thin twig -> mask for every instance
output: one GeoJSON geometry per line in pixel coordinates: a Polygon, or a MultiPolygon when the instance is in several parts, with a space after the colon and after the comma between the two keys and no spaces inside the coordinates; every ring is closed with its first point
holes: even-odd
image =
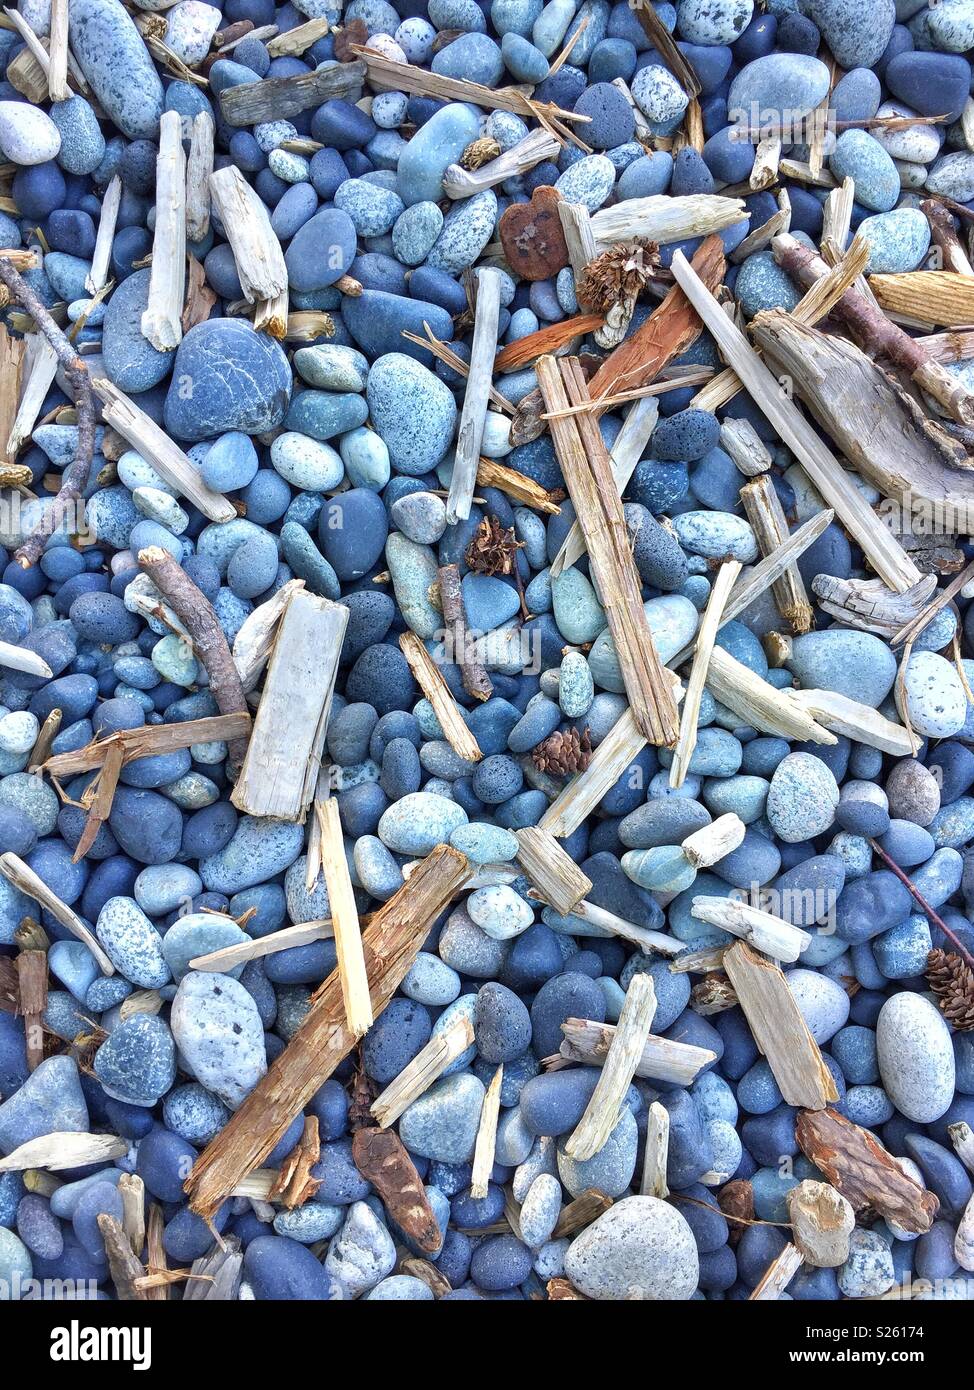
{"type": "Polygon", "coordinates": [[[933,924],[940,929],[966,961],[974,969],[974,958],[961,941],[924,898],[916,886],[904,872],[880,846],[875,839],[868,839],[872,849],[903,884],[933,924]]]}

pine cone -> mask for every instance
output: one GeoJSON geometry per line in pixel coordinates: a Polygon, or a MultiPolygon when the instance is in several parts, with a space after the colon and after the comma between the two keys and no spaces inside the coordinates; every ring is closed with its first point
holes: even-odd
{"type": "Polygon", "coordinates": [[[659,263],[658,248],[655,243],[642,240],[618,243],[597,257],[586,266],[577,284],[577,299],[593,312],[606,314],[614,305],[635,301],[653,275],[659,263]]]}
{"type": "Polygon", "coordinates": [[[926,975],[931,988],[938,997],[941,1012],[950,1024],[960,1031],[974,1031],[974,971],[958,953],[934,949],[928,954],[926,975]]]}
{"type": "Polygon", "coordinates": [[[499,141],[490,137],[482,137],[475,140],[463,150],[459,162],[462,168],[469,171],[474,171],[498,157],[501,152],[499,141]]]}
{"type": "Polygon", "coordinates": [[[523,543],[516,540],[513,528],[503,529],[495,516],[487,516],[479,525],[467,549],[465,560],[471,570],[488,575],[510,575],[516,572],[516,553],[523,543]]]}
{"type": "Polygon", "coordinates": [[[585,771],[591,761],[592,749],[589,728],[580,735],[575,727],[563,732],[556,731],[534,748],[532,754],[533,761],[539,770],[554,776],[566,776],[585,771]]]}

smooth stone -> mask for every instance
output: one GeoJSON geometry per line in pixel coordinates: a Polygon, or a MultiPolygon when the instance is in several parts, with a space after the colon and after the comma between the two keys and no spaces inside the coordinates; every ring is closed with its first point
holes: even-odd
{"type": "Polygon", "coordinates": [[[792,753],[782,760],[772,776],[766,807],[768,821],[779,838],[789,843],[799,843],[824,833],[833,824],[839,799],[839,791],[834,775],[820,758],[808,753],[792,753]]]}
{"type": "Polygon", "coordinates": [[[26,102],[0,101],[0,150],[7,159],[19,166],[30,166],[44,163],[55,158],[61,148],[61,134],[54,122],[40,107],[33,106],[26,102]]]}
{"type": "Polygon", "coordinates": [[[118,1025],[96,1052],[93,1063],[94,1072],[107,1094],[127,1104],[152,1107],[172,1088],[176,1073],[176,1055],[172,1034],[163,1019],[147,1014],[136,1014],[118,1025]]]}
{"type": "Polygon", "coordinates": [[[288,406],[291,388],[291,368],[278,342],[264,334],[258,333],[243,319],[211,319],[196,325],[182,339],[173,364],[173,376],[166,399],[164,414],[166,430],[178,439],[195,442],[210,439],[232,430],[251,435],[266,433],[281,425],[288,406]]]}
{"type": "Polygon", "coordinates": [[[428,854],[440,841],[447,841],[454,830],[468,822],[468,815],[459,804],[442,796],[427,792],[418,792],[407,795],[388,807],[381,816],[377,832],[379,838],[388,848],[396,852],[419,857],[428,854]]]}
{"type": "Polygon", "coordinates": [[[483,1084],[470,1073],[459,1073],[439,1080],[405,1110],[399,1121],[400,1138],[409,1151],[420,1156],[446,1163],[466,1163],[472,1158],[485,1092],[483,1084]]]}
{"type": "Polygon", "coordinates": [[[171,977],[170,971],[162,953],[162,938],[150,920],[132,898],[119,896],[108,899],[99,914],[95,930],[100,943],[116,968],[131,983],[143,989],[155,989],[167,984],[171,977]]]}
{"type": "Polygon", "coordinates": [[[949,1029],[936,1007],[921,995],[905,991],[892,996],[883,1004],[876,1026],[876,1040],[878,1063],[883,1086],[896,1108],[909,1119],[919,1124],[930,1124],[945,1112],[953,1098],[955,1082],[955,1062],[949,1029]]]}
{"type": "Polygon", "coordinates": [[[945,658],[934,652],[916,650],[910,657],[906,667],[902,696],[899,682],[894,691],[896,706],[901,718],[905,719],[907,710],[912,728],[923,737],[946,738],[959,732],[967,719],[967,702],[965,693],[955,666],[945,658]]]}
{"type": "Polygon", "coordinates": [[[896,678],[897,662],[886,643],[872,634],[846,629],[836,628],[794,636],[792,640],[792,650],[785,664],[803,688],[831,690],[876,708],[888,695],[896,678]]]}
{"type": "Polygon", "coordinates": [[[217,853],[199,860],[199,873],[207,890],[229,895],[265,882],[289,867],[301,852],[304,838],[302,827],[274,819],[242,816],[229,844],[217,853]]]}
{"type": "Polygon", "coordinates": [[[163,87],[154,63],[130,15],[117,0],[75,0],[70,9],[69,36],[71,51],[106,115],[129,140],[157,138],[163,105],[163,87]]]}
{"type": "Polygon", "coordinates": [[[687,1300],[695,1292],[699,1275],[699,1259],[691,1228],[676,1207],[649,1196],[624,1197],[575,1237],[565,1257],[565,1272],[575,1287],[590,1299],[615,1301],[633,1297],[654,1301],[687,1300]]]}
{"type": "Polygon", "coordinates": [[[751,123],[752,111],[786,113],[789,120],[796,121],[809,114],[828,94],[830,83],[829,68],[816,57],[789,53],[773,53],[750,62],[734,77],[727,99],[729,120],[751,123]]]}
{"type": "Polygon", "coordinates": [[[89,1131],[89,1116],[75,1059],[63,1054],[43,1060],[17,1090],[0,1107],[0,1148],[6,1156],[22,1144],[52,1133],[89,1131]]]}
{"type": "Polygon", "coordinates": [[[380,357],[373,365],[369,375],[367,396],[373,427],[388,448],[391,461],[397,471],[418,477],[434,468],[447,451],[456,427],[457,407],[450,389],[427,368],[404,354],[393,352],[380,357]]]}
{"type": "Polygon", "coordinates": [[[245,987],[228,976],[190,972],[181,982],[171,1008],[171,1027],[177,1046],[199,1082],[233,1110],[238,1108],[266,1071],[267,1065],[263,1026],[254,1000],[245,987]]]}

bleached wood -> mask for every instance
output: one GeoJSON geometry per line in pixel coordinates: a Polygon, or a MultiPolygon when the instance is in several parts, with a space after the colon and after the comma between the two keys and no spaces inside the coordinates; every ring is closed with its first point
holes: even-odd
{"type": "Polygon", "coordinates": [[[877,274],[870,277],[870,287],[881,308],[887,312],[902,315],[948,328],[969,326],[974,320],[974,278],[951,271],[914,271],[909,273],[877,274]]]}
{"type": "Polygon", "coordinates": [[[606,1143],[618,1120],[621,1107],[643,1053],[657,1007],[656,995],[652,977],[643,973],[636,973],[631,979],[615,1031],[597,1083],[580,1120],[566,1143],[565,1152],[574,1160],[583,1161],[593,1157],[606,1143]]]}
{"type": "Polygon", "coordinates": [[[215,125],[210,111],[201,111],[194,117],[192,129],[190,149],[186,167],[185,219],[187,239],[195,242],[202,241],[208,233],[210,218],[210,191],[209,178],[213,171],[215,125]]]}
{"type": "Polygon", "coordinates": [[[794,1244],[788,1243],[768,1268],[762,1278],[749,1297],[749,1301],[777,1301],[800,1268],[804,1262],[801,1252],[794,1244]]]}
{"type": "Polygon", "coordinates": [[[23,1143],[7,1156],[0,1159],[0,1172],[21,1172],[28,1169],[40,1169],[54,1171],[79,1167],[93,1163],[106,1163],[127,1153],[129,1146],[128,1141],[112,1134],[96,1134],[69,1132],[54,1132],[23,1143]]]}
{"type": "Polygon", "coordinates": [[[246,711],[168,724],[148,725],[123,730],[88,743],[81,748],[49,756],[43,764],[43,771],[53,779],[64,779],[102,767],[114,747],[122,746],[123,762],[212,741],[232,741],[246,736],[250,728],[250,718],[246,711]]]}
{"type": "Polygon", "coordinates": [[[634,137],[641,142],[645,139],[653,139],[653,131],[645,116],[636,103],[628,84],[621,76],[612,80],[611,84],[617,88],[626,100],[632,113],[634,122],[634,137]]]}
{"type": "Polygon", "coordinates": [[[742,819],[730,811],[690,835],[682,842],[681,847],[689,863],[697,869],[710,867],[741,844],[747,831],[742,819]]]}
{"type": "Polygon", "coordinates": [[[782,152],[782,141],[779,135],[770,135],[761,139],[756,146],[754,162],[748,181],[752,191],[761,191],[771,186],[776,180],[782,152]]]}
{"type": "Polygon", "coordinates": [[[458,1019],[440,1034],[434,1036],[388,1086],[381,1092],[369,1109],[381,1128],[387,1128],[399,1118],[408,1106],[432,1085],[449,1065],[474,1043],[473,1029],[468,1017],[458,1019]]]}
{"type": "Polygon", "coordinates": [[[616,935],[645,951],[669,955],[675,954],[684,947],[682,942],[661,932],[642,927],[584,899],[574,907],[571,916],[596,929],[596,934],[616,935]]]}
{"type": "Polygon", "coordinates": [[[948,1135],[955,1151],[963,1164],[974,1175],[974,1132],[966,1122],[958,1122],[948,1125],[948,1135]]]}
{"type": "Polygon", "coordinates": [[[851,738],[899,757],[913,757],[919,749],[921,741],[903,726],[888,719],[877,710],[836,692],[810,689],[804,690],[799,689],[790,692],[791,698],[820,724],[835,734],[851,738]]]}
{"type": "Polygon", "coordinates": [[[592,886],[592,882],[571,858],[551,833],[539,827],[527,827],[515,832],[519,843],[517,860],[543,900],[562,915],[571,914],[592,886]]]}
{"type": "Polygon", "coordinates": [[[471,1195],[476,1199],[487,1198],[489,1181],[494,1164],[497,1128],[504,1068],[502,1063],[497,1068],[485,1094],[475,1145],[471,1177],[471,1195]]]}
{"type": "Polygon", "coordinates": [[[0,641],[0,665],[5,667],[48,679],[52,678],[53,674],[48,664],[41,656],[34,652],[5,641],[0,641]]]}
{"type": "Polygon", "coordinates": [[[141,1256],[145,1241],[145,1186],[141,1177],[134,1173],[123,1173],[118,1182],[118,1191],[122,1201],[123,1212],[122,1221],[123,1229],[135,1255],[141,1256]]]}
{"type": "Polygon", "coordinates": [[[448,525],[469,518],[474,493],[483,432],[492,381],[493,366],[497,343],[501,280],[500,273],[494,269],[483,268],[475,272],[476,288],[473,337],[464,398],[457,433],[454,463],[446,506],[448,525]]]}
{"type": "Polygon", "coordinates": [[[671,973],[698,973],[705,974],[722,970],[723,956],[727,946],[717,946],[694,951],[685,951],[668,963],[668,967],[671,973]]]}
{"type": "Polygon", "coordinates": [[[974,1195],[968,1201],[956,1230],[954,1242],[954,1256],[960,1267],[969,1272],[974,1272],[974,1195]]]}
{"type": "Polygon", "coordinates": [[[156,165],[155,219],[148,302],[141,319],[141,334],[159,351],[171,350],[178,346],[182,338],[181,318],[183,306],[186,263],[186,161],[181,134],[182,118],[177,111],[166,111],[160,119],[160,142],[156,165]]]}
{"type": "MultiPolygon", "coordinates": [[[[762,473],[743,486],[740,491],[740,498],[760,551],[765,556],[773,554],[788,536],[789,530],[785,514],[769,473],[762,473]]],[[[772,586],[772,592],[779,612],[792,631],[797,634],[808,632],[813,625],[814,613],[801,575],[796,565],[791,565],[772,586]]]]}
{"type": "Polygon", "coordinates": [[[749,217],[741,199],[708,194],[696,194],[679,197],[660,195],[629,199],[594,213],[591,219],[592,230],[600,252],[608,249],[617,242],[642,237],[663,244],[704,236],[720,231],[749,217]]]}
{"type": "Polygon", "coordinates": [[[225,973],[252,960],[264,958],[280,951],[332,938],[334,933],[331,917],[292,925],[269,934],[214,951],[190,960],[190,969],[204,972],[225,973]]]}
{"type": "Polygon", "coordinates": [[[273,58],[285,56],[299,56],[320,39],[327,35],[332,26],[330,17],[326,16],[312,19],[282,33],[276,33],[266,44],[268,54],[273,58]]]}
{"type": "Polygon", "coordinates": [[[400,634],[399,645],[420,688],[435,712],[444,736],[458,756],[469,761],[480,761],[483,753],[475,736],[467,726],[461,710],[447,685],[441,669],[433,660],[422,641],[412,631],[400,634]]]}
{"type": "Polygon", "coordinates": [[[52,103],[59,103],[68,100],[71,94],[67,81],[68,61],[68,0],[51,0],[48,83],[49,96],[52,103]]]}
{"type": "Polygon", "coordinates": [[[572,203],[562,200],[558,205],[558,214],[566,242],[570,264],[576,285],[587,265],[599,254],[591,222],[591,215],[584,205],[572,203]]]}
{"type": "MultiPolygon", "coordinates": [[[[634,1072],[636,1077],[663,1080],[685,1086],[690,1085],[703,1068],[717,1057],[711,1050],[649,1034],[634,1072]]],[[[602,1066],[609,1052],[616,1030],[613,1025],[587,1020],[570,1018],[560,1026],[564,1035],[559,1054],[573,1062],[602,1066]]]]}
{"type": "Polygon", "coordinates": [[[22,363],[20,398],[15,418],[6,445],[6,456],[12,460],[31,433],[45,399],[54,380],[58,365],[56,354],[45,338],[39,333],[31,333],[26,336],[26,346],[22,363]]]}
{"type": "Polygon", "coordinates": [[[786,1201],[792,1225],[793,1240],[807,1264],[819,1268],[836,1268],[848,1259],[851,1234],[855,1225],[855,1214],[851,1203],[829,1183],[806,1179],[787,1192],[786,1201]]]}
{"type": "Polygon", "coordinates": [[[90,270],[85,281],[86,287],[92,295],[96,294],[108,283],[111,251],[114,238],[122,190],[121,180],[116,174],[109,182],[102,200],[97,234],[90,270]]]}
{"type": "Polygon", "coordinates": [[[495,158],[472,172],[455,163],[448,167],[443,179],[443,193],[451,199],[467,198],[527,172],[543,161],[557,158],[561,148],[560,142],[549,132],[543,129],[533,131],[495,158]]]}
{"type": "Polygon", "coordinates": [[[699,895],[692,899],[691,915],[746,941],[757,950],[779,961],[790,963],[796,961],[812,940],[810,934],[792,925],[776,915],[754,907],[738,898],[724,898],[699,895]]]}
{"type": "Polygon", "coordinates": [[[13,886],[32,898],[48,911],[68,930],[87,947],[97,962],[102,973],[108,976],[115,974],[115,969],[111,961],[96,938],[76,913],[56,895],[40,877],[17,855],[10,851],[0,854],[0,871],[13,886]]]}
{"type": "Polygon", "coordinates": [[[293,595],[305,587],[303,579],[293,579],[286,582],[266,601],[251,612],[244,621],[234,640],[232,654],[245,693],[254,689],[269,659],[281,619],[293,595]]]}
{"type": "Polygon", "coordinates": [[[669,1132],[669,1112],[657,1101],[653,1101],[648,1108],[643,1167],[640,1184],[640,1194],[664,1200],[669,1194],[666,1178],[669,1132]]]}
{"type": "Polygon", "coordinates": [[[830,745],[837,743],[836,736],[816,722],[795,697],[795,692],[789,689],[779,691],[720,647],[714,647],[707,678],[707,686],[715,697],[741,717],[744,724],[749,724],[763,732],[792,739],[830,745]]]}
{"type": "Polygon", "coordinates": [[[765,956],[759,955],[740,940],[725,953],[724,966],[755,1040],[768,1063],[786,1104],[817,1110],[838,1099],[835,1083],[780,968],[765,956]]]}
{"type": "Polygon", "coordinates": [[[735,560],[724,561],[713,583],[706,609],[698,630],[693,661],[682,709],[679,737],[674,751],[669,774],[669,786],[674,789],[680,788],[685,780],[696,744],[700,706],[706,683],[708,667],[724,609],[733,586],[741,570],[741,564],[735,560]]]}
{"type": "MultiPolygon", "coordinates": [[[[656,397],[648,396],[634,402],[628,413],[609,453],[613,479],[621,495],[644,454],[658,419],[659,406],[656,397]]],[[[579,522],[574,520],[550,568],[550,577],[554,579],[577,562],[586,550],[583,532],[579,522]]],[[[562,203],[561,207],[573,206],[562,203]]]]}
{"type": "Polygon", "coordinates": [[[237,512],[228,499],[205,484],[198,470],[181,448],[138,406],[105,377],[92,380],[93,389],[103,403],[103,419],[113,428],[172,486],[212,521],[223,522],[237,518],[237,512]]]}
{"type": "Polygon", "coordinates": [[[231,797],[234,806],[248,814],[304,823],[313,795],[324,746],[340,652],[348,619],[348,609],[302,589],[293,594],[280,622],[246,756],[231,797]]]}
{"type": "Polygon", "coordinates": [[[822,169],[817,173],[812,170],[808,162],[786,158],[782,158],[779,163],[779,171],[782,176],[790,180],[815,187],[831,189],[837,187],[837,181],[828,170],[822,169]]]}
{"type": "MultiPolygon", "coordinates": [[[[840,258],[831,262],[827,273],[811,285],[792,312],[796,320],[812,327],[828,315],[852,286],[858,286],[869,258],[869,246],[865,239],[857,234],[848,248],[840,258]]],[[[794,239],[787,235],[783,234],[773,240],[773,248],[776,254],[793,243],[794,239]]]]}
{"type": "Polygon", "coordinates": [[[373,1023],[373,1017],[358,914],[346,858],[337,802],[332,798],[314,803],[320,830],[322,871],[327,888],[348,1030],[356,1038],[363,1037],[373,1023]]]}
{"type": "Polygon", "coordinates": [[[229,165],[209,175],[211,201],[231,247],[244,296],[249,303],[272,300],[288,291],[288,276],[282,250],[265,205],[235,166],[229,165]]]}
{"type": "Polygon", "coordinates": [[[790,228],[791,214],[790,202],[787,206],[778,209],[765,223],[754,229],[728,257],[732,264],[741,264],[750,256],[770,245],[776,235],[790,228]]]}
{"type": "Polygon", "coordinates": [[[331,99],[350,97],[359,91],[366,69],[360,61],[326,63],[314,70],[287,77],[261,80],[255,75],[255,81],[226,88],[218,95],[223,118],[232,126],[251,126],[255,124],[287,119],[303,111],[320,105],[331,99]]]}
{"type": "Polygon", "coordinates": [[[476,480],[478,487],[493,487],[505,493],[515,501],[532,509],[551,515],[560,515],[561,507],[544,488],[526,475],[494,459],[483,457],[479,460],[476,480]]]}
{"type": "Polygon", "coordinates": [[[832,190],[826,198],[823,209],[823,218],[821,242],[829,241],[838,246],[841,252],[845,251],[851,227],[851,220],[855,198],[855,184],[853,179],[846,177],[841,186],[832,190]]]}

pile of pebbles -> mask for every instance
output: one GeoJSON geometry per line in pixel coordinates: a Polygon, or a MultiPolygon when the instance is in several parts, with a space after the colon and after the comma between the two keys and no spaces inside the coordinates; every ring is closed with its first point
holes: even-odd
{"type": "MultiPolygon", "coordinates": [[[[129,761],[96,840],[75,864],[90,773],[58,786],[28,771],[41,724],[59,709],[54,755],[120,730],[215,715],[206,669],[146,603],[138,551],[162,546],[212,603],[230,645],[246,618],[292,577],[349,611],[326,747],[359,909],[372,913],[402,886],[404,866],[446,841],[479,865],[514,865],[518,829],[536,825],[563,784],[535,766],[531,751],[556,731],[587,731],[596,751],[628,704],[587,557],[552,581],[549,567],[575,517],[568,498],[553,515],[479,485],[469,520],[448,527],[444,505],[465,378],[402,334],[431,332],[467,360],[471,331],[462,275],[485,255],[502,269],[500,343],[512,344],[579,311],[569,267],[529,281],[497,258],[498,218],[545,186],[593,211],[647,195],[713,193],[748,180],[755,147],[731,137],[729,111],[753,106],[807,114],[830,93],[829,52],[843,71],[829,99],[838,121],[946,113],[946,122],[830,133],[825,168],[856,183],[853,225],[870,243],[870,271],[911,271],[925,264],[930,235],[918,202],[938,192],[974,208],[974,157],[962,117],[971,86],[974,1],[689,0],[652,6],[700,78],[704,149],[667,150],[689,103],[628,4],[597,0],[303,0],[182,0],[157,15],[155,56],[119,0],[69,0],[70,49],[90,95],[31,105],[8,77],[0,82],[0,147],[6,167],[0,245],[39,252],[25,279],[101,373],[157,421],[240,515],[212,524],[142,457],[99,428],[88,485],[85,545],[60,529],[26,570],[12,556],[51,501],[78,442],[65,383],[51,385],[17,462],[30,470],[29,498],[3,510],[0,639],[43,657],[50,680],[5,667],[0,682],[0,840],[84,919],[116,969],[111,977],[54,916],[0,878],[0,955],[14,958],[22,919],[38,915],[50,944],[44,1061],[28,1070],[23,1018],[0,1011],[0,1152],[58,1131],[118,1135],[128,1147],[118,1159],[56,1174],[0,1174],[0,1289],[26,1278],[88,1281],[115,1297],[98,1214],[123,1215],[119,1178],[134,1172],[162,1214],[168,1263],[183,1268],[212,1250],[213,1233],[185,1204],[185,1174],[292,1038],[337,957],[331,940],[280,951],[219,976],[188,969],[199,955],[329,914],[323,880],[306,888],[306,827],[237,814],[223,742],[129,761]],[[253,330],[224,226],[189,244],[216,302],[173,351],[154,348],[140,332],[148,294],[160,115],[213,115],[217,166],[235,165],[262,200],[287,259],[291,310],[330,314],[329,332],[299,348],[253,330]],[[443,174],[478,139],[503,152],[528,134],[528,123],[508,111],[371,88],[253,128],[227,125],[218,99],[228,88],[291,77],[352,57],[331,31],[294,56],[271,56],[268,39],[321,16],[391,59],[489,86],[533,84],[535,98],[592,118],[554,160],[467,199],[445,200],[443,174]],[[454,753],[397,644],[406,629],[435,649],[444,621],[429,592],[439,564],[459,564],[465,610],[494,689],[485,704],[470,700],[454,666],[441,668],[485,757],[473,764],[454,753]],[[104,300],[86,290],[105,189],[116,174],[123,186],[104,300]],[[515,575],[472,571],[467,548],[486,519],[516,539],[515,575]],[[215,34],[250,23],[231,50],[211,53],[215,34]]],[[[564,1278],[587,1298],[747,1299],[786,1243],[789,1189],[820,1174],[798,1148],[795,1119],[738,1006],[705,1017],[690,1006],[691,976],[590,924],[542,906],[517,875],[465,895],[437,920],[396,996],[309,1104],[322,1141],[315,1196],[294,1210],[231,1196],[213,1223],[243,1249],[241,1299],[523,1299],[564,1278]],[[600,1074],[595,1067],[544,1070],[568,1017],[614,1023],[634,974],[651,974],[659,1001],[652,1031],[717,1055],[690,1087],[635,1079],[606,1145],[584,1162],[564,1152],[600,1074]],[[471,1021],[475,1041],[396,1122],[443,1234],[432,1279],[401,1271],[416,1252],[351,1159],[351,1084],[377,1092],[459,1017],[471,1021]],[[487,1084],[505,1065],[494,1167],[486,1198],[471,1196],[471,1161],[487,1084]],[[647,1112],[655,1100],[669,1112],[668,1200],[639,1195],[647,1112]],[[593,1187],[615,1204],[568,1238],[553,1235],[566,1204],[593,1187]],[[726,1181],[749,1185],[757,1224],[734,1224],[719,1207],[726,1181]],[[519,1232],[502,1233],[506,1193],[520,1209],[519,1232]]],[[[770,591],[721,629],[717,643],[769,685],[844,692],[920,735],[917,758],[900,761],[844,736],[829,747],[762,734],[705,692],[697,747],[681,790],[670,790],[667,750],[645,748],[563,846],[592,882],[591,904],[697,951],[732,939],[690,915],[691,897],[764,889],[784,903],[824,892],[829,910],[786,979],[837,1086],[839,1113],[870,1130],[941,1207],[921,1237],[866,1214],[838,1268],[801,1268],[784,1297],[854,1300],[922,1277],[937,1297],[959,1297],[954,1233],[973,1191],[947,1131],[974,1118],[974,1032],[948,1026],[924,975],[931,948],[956,949],[871,848],[875,838],[965,947],[974,951],[974,713],[950,648],[974,649],[965,590],[918,635],[901,684],[886,640],[836,623],[821,608],[782,666],[770,667],[761,639],[783,626],[770,591]],[[742,845],[676,892],[645,877],[645,851],[673,846],[728,812],[747,825],[742,845]]],[[[623,495],[648,619],[664,662],[694,638],[719,559],[755,563],[759,550],[738,498],[744,478],[718,440],[724,419],[748,420],[771,452],[773,485],[793,526],[824,504],[746,392],[712,417],[682,387],[659,396],[660,421],[623,495]]],[[[555,494],[565,486],[549,434],[512,448],[509,417],[491,408],[481,451],[555,494]]],[[[796,304],[800,292],[764,249],[725,274],[744,315],[796,304]]],[[[864,556],[836,522],[799,559],[801,576],[864,577],[864,556]]],[[[787,181],[794,236],[817,248],[825,188],[787,181]]],[[[771,192],[755,192],[722,240],[728,254],[778,209],[771,192]]],[[[0,73],[24,72],[22,34],[0,29],[0,73]]],[[[494,381],[515,406],[537,384],[531,368],[494,381]]],[[[23,19],[43,38],[51,20],[46,0],[20,0],[23,19]]],[[[677,365],[721,367],[706,331],[677,365]]],[[[277,1168],[302,1134],[300,1114],[262,1165],[277,1168]]],[[[599,420],[611,447],[626,407],[599,420]]],[[[24,314],[9,302],[1,316],[18,335],[24,314]]]]}

